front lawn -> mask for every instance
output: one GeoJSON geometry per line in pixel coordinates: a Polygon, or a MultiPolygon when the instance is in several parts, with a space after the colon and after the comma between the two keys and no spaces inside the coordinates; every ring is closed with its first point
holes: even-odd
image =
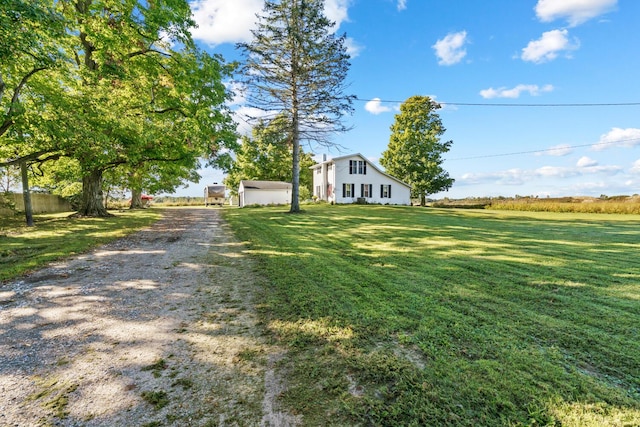
{"type": "Polygon", "coordinates": [[[285,214],[285,208],[227,210],[223,214],[258,262],[267,282],[258,304],[263,321],[289,354],[280,367],[288,375],[288,389],[281,397],[291,412],[302,414],[305,425],[499,425],[640,426],[640,216],[604,215],[429,209],[410,207],[305,205],[306,212],[299,215],[285,214]]]}

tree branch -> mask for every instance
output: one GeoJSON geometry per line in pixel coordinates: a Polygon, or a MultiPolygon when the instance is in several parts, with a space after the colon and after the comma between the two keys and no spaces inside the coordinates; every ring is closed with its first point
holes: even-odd
{"type": "MultiPolygon", "coordinates": [[[[6,114],[4,121],[0,125],[0,136],[7,132],[10,127],[14,124],[12,117],[14,112],[14,108],[18,101],[19,96],[22,89],[27,82],[29,78],[38,72],[47,69],[47,67],[39,67],[32,70],[24,76],[14,90],[9,109],[6,114]]],[[[0,77],[0,87],[3,92],[5,86],[4,82],[0,77]]]]}

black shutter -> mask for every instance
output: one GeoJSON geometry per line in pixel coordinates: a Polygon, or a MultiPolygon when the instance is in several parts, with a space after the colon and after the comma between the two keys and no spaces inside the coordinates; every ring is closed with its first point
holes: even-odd
{"type": "Polygon", "coordinates": [[[384,196],[384,185],[380,185],[380,198],[383,198],[384,196]]]}
{"type": "Polygon", "coordinates": [[[388,189],[388,197],[391,198],[391,184],[389,184],[388,189]]]}
{"type": "Polygon", "coordinates": [[[352,173],[353,169],[353,160],[350,160],[349,163],[349,174],[352,174],[353,172],[352,173]]]}
{"type": "Polygon", "coordinates": [[[361,197],[365,197],[364,192],[364,185],[366,184],[361,184],[361,197]]]}
{"type": "Polygon", "coordinates": [[[343,183],[342,188],[342,197],[346,197],[346,185],[347,184],[343,183]]]}
{"type": "Polygon", "coordinates": [[[363,167],[364,169],[363,174],[366,175],[367,171],[367,162],[364,162],[364,166],[363,167]]]}
{"type": "Polygon", "coordinates": [[[369,186],[369,190],[368,193],[369,197],[372,197],[372,184],[367,185],[369,186]]]}

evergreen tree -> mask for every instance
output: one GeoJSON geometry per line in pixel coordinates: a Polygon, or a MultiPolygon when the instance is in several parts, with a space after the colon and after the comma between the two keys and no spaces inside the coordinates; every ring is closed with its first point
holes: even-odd
{"type": "Polygon", "coordinates": [[[412,196],[420,198],[421,207],[425,205],[427,195],[450,189],[454,181],[442,167],[443,160],[442,155],[450,150],[453,141],[441,142],[440,137],[445,131],[440,118],[435,111],[441,107],[427,96],[413,96],[406,100],[400,107],[400,113],[396,115],[394,123],[391,127],[391,135],[387,150],[383,152],[380,163],[390,175],[397,177],[412,186],[412,196]]]}
{"type": "Polygon", "coordinates": [[[285,117],[278,124],[280,133],[286,136],[292,151],[292,199],[290,212],[300,212],[299,200],[301,141],[315,142],[325,146],[331,146],[330,135],[348,130],[341,120],[345,114],[351,113],[354,96],[344,94],[346,77],[349,65],[345,44],[346,36],[335,36],[334,25],[324,14],[324,0],[266,0],[263,12],[259,17],[257,29],[253,31],[253,40],[249,43],[244,43],[237,45],[246,57],[244,82],[249,89],[248,98],[250,105],[275,114],[271,117],[285,117]]]}

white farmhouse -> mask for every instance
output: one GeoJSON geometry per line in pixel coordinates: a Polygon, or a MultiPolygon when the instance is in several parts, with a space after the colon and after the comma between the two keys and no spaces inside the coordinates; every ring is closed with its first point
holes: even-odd
{"type": "Polygon", "coordinates": [[[337,203],[350,203],[359,202],[400,205],[410,205],[411,201],[409,185],[383,172],[375,165],[367,161],[360,153],[334,158],[312,166],[314,195],[321,200],[337,203]]]}
{"type": "Polygon", "coordinates": [[[253,205],[285,205],[291,203],[292,184],[286,182],[274,181],[241,180],[238,191],[239,205],[241,207],[253,205]]]}

